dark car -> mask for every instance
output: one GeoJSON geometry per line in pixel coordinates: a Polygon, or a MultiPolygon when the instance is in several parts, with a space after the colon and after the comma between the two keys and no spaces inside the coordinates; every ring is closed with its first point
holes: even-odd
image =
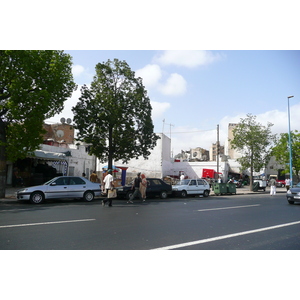
{"type": "MultiPolygon", "coordinates": [[[[147,178],[148,186],[147,184],[146,194],[147,198],[159,197],[163,199],[165,199],[170,195],[172,194],[172,187],[171,185],[166,183],[162,180],[158,178],[147,178]]],[[[134,191],[133,189],[132,191],[132,185],[125,185],[125,186],[118,188],[117,189],[117,194],[118,198],[125,198],[129,200],[134,191]]]]}
{"type": "Polygon", "coordinates": [[[300,183],[298,183],[298,184],[288,190],[286,194],[287,200],[289,203],[290,204],[294,204],[294,202],[300,202],[300,183]]]}

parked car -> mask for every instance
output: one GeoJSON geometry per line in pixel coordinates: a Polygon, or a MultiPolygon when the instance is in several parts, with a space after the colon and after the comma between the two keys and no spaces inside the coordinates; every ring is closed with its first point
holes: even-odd
{"type": "MultiPolygon", "coordinates": [[[[148,183],[146,191],[146,194],[147,198],[151,198],[157,196],[163,199],[165,199],[170,195],[172,194],[172,187],[171,185],[166,183],[162,180],[158,178],[146,178],[148,183]]],[[[133,194],[134,190],[132,190],[132,185],[125,185],[125,186],[118,188],[117,189],[117,197],[119,198],[123,198],[130,199],[131,195],[133,194]]]]}
{"type": "Polygon", "coordinates": [[[290,204],[294,204],[294,202],[300,202],[300,183],[298,183],[298,184],[293,187],[292,187],[288,190],[286,194],[287,200],[289,203],[290,204]]]}
{"type": "Polygon", "coordinates": [[[186,179],[179,181],[177,184],[172,186],[172,191],[175,196],[187,197],[187,195],[203,195],[204,197],[208,197],[210,193],[210,187],[207,181],[203,179],[186,179]]]}
{"type": "Polygon", "coordinates": [[[28,200],[34,204],[41,204],[44,200],[49,199],[84,198],[82,199],[89,202],[93,200],[95,196],[97,197],[101,195],[101,187],[99,183],[93,183],[87,179],[83,177],[69,176],[60,176],[54,178],[47,182],[42,185],[35,186],[29,187],[24,188],[17,191],[17,200],[28,200]]]}
{"type": "Polygon", "coordinates": [[[279,187],[285,187],[285,180],[276,180],[276,186],[279,187]]]}

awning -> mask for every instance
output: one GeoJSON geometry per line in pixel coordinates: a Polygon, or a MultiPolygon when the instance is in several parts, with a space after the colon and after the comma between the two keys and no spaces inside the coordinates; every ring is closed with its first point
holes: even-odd
{"type": "Polygon", "coordinates": [[[47,160],[66,160],[66,154],[62,153],[51,152],[47,151],[39,150],[35,150],[34,153],[35,154],[30,156],[32,157],[36,157],[40,159],[47,160]]]}

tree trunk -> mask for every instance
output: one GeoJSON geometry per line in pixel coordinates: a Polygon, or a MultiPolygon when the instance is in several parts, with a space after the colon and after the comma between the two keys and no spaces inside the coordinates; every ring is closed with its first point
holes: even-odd
{"type": "MultiPolygon", "coordinates": [[[[6,163],[5,146],[1,145],[3,146],[0,145],[0,198],[4,198],[5,197],[6,179],[6,163]]],[[[5,124],[0,118],[0,141],[4,143],[6,142],[6,131],[5,124]]]]}
{"type": "Polygon", "coordinates": [[[253,189],[253,151],[251,152],[250,167],[250,191],[254,190],[253,189]]]}
{"type": "Polygon", "coordinates": [[[113,153],[112,144],[113,141],[112,140],[113,127],[109,127],[109,148],[108,163],[108,170],[110,169],[112,170],[113,153]]]}

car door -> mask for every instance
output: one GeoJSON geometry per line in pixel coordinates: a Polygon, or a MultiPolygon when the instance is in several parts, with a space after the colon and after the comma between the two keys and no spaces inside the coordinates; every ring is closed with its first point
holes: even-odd
{"type": "Polygon", "coordinates": [[[86,183],[82,178],[78,177],[70,177],[69,186],[69,193],[70,197],[75,198],[82,198],[85,191],[86,191],[87,187],[86,183]]]}
{"type": "Polygon", "coordinates": [[[60,177],[58,178],[50,184],[45,194],[46,199],[59,198],[68,198],[69,190],[69,177],[60,177]]]}
{"type": "Polygon", "coordinates": [[[191,194],[197,194],[198,192],[198,188],[197,181],[195,179],[191,179],[193,180],[190,180],[188,187],[188,193],[191,194]]]}
{"type": "Polygon", "coordinates": [[[160,195],[161,189],[161,183],[159,179],[147,179],[148,183],[148,185],[146,191],[147,196],[155,196],[160,195]]]}
{"type": "Polygon", "coordinates": [[[198,192],[199,194],[203,194],[205,189],[205,182],[203,180],[199,179],[197,180],[198,188],[198,192]]]}

